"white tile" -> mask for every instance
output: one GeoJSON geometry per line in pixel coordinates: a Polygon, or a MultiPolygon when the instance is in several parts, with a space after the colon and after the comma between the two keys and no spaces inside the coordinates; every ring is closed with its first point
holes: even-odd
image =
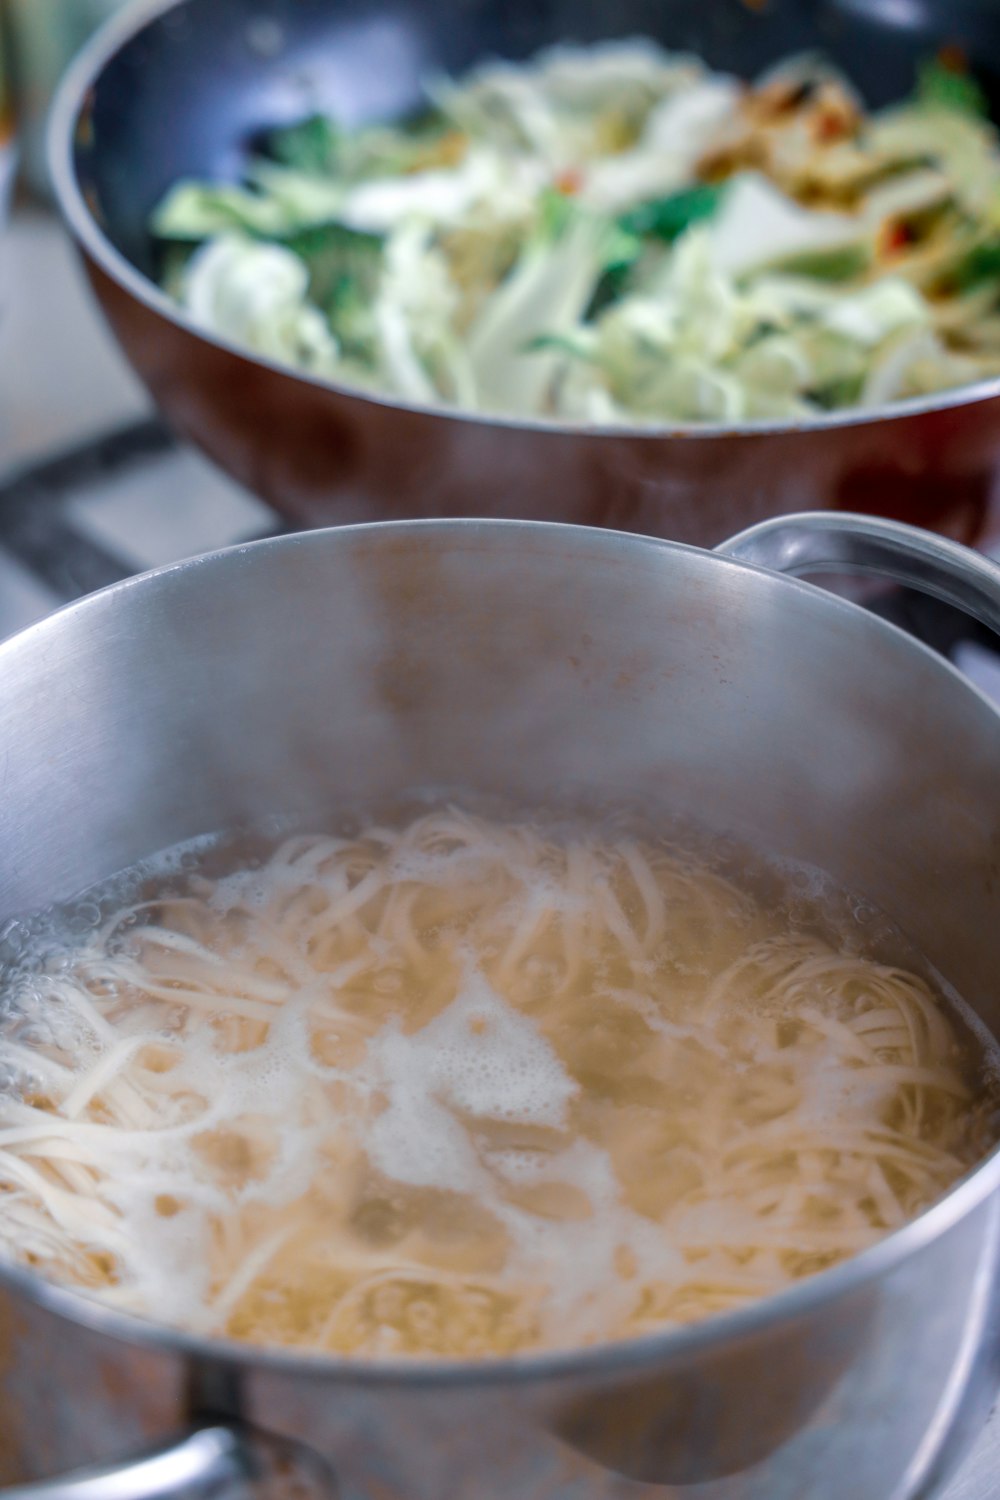
{"type": "Polygon", "coordinates": [[[61,601],[6,553],[0,551],[0,640],[25,627],[53,610],[61,601]]]}
{"type": "Polygon", "coordinates": [[[139,570],[174,561],[231,544],[271,530],[278,520],[268,507],[222,475],[191,450],[177,450],[123,474],[89,494],[85,492],[66,503],[65,512],[75,528],[139,570]]]}
{"type": "Polygon", "coordinates": [[[37,208],[16,210],[9,229],[0,234],[0,473],[133,419],[149,411],[149,398],[121,355],[96,306],[68,238],[54,214],[37,208]]]}

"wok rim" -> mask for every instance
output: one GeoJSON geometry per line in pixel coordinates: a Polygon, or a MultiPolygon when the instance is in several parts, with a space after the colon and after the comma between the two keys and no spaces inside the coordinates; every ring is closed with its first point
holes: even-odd
{"type": "Polygon", "coordinates": [[[187,335],[274,374],[341,399],[359,401],[391,411],[559,439],[616,439],[620,441],[708,440],[788,437],[927,417],[1000,398],[1000,375],[934,393],[868,408],[852,407],[800,419],[735,422],[663,422],[644,425],[575,423],[539,416],[517,417],[471,411],[441,402],[413,402],[319,376],[269,358],[198,325],[150,278],[143,274],[117,247],[92,213],[81,188],[75,163],[75,138],[90,93],[99,86],[103,73],[119,52],[164,15],[199,0],[133,0],[103,23],[70,63],[56,91],[47,126],[47,158],[57,205],[75,241],[101,271],[134,300],[187,335]]]}
{"type": "MultiPolygon", "coordinates": [[[[575,1379],[583,1381],[673,1365],[806,1317],[874,1283],[950,1231],[1000,1190],[1000,1141],[935,1202],[895,1230],[836,1265],[733,1310],[626,1339],[477,1359],[349,1356],[255,1344],[220,1336],[201,1335],[115,1308],[0,1256],[0,1285],[60,1318],[117,1342],[227,1367],[248,1367],[315,1380],[380,1387],[522,1386],[575,1379]]],[[[1000,710],[952,664],[895,625],[806,581],[681,542],[565,523],[469,517],[424,519],[331,526],[229,546],[149,570],[75,600],[0,643],[0,671],[7,655],[79,614],[107,608],[132,590],[148,591],[199,570],[239,568],[243,559],[263,553],[345,545],[380,535],[453,536],[472,541],[485,534],[549,533],[547,544],[560,549],[568,542],[604,558],[654,552],[697,556],[712,565],[774,582],[806,599],[804,607],[825,609],[837,617],[862,615],[876,632],[887,632],[959,684],[998,716],[1000,710]]]]}

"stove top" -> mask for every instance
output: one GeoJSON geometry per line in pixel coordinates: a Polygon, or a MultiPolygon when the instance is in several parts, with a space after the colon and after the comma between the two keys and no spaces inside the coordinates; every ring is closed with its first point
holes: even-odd
{"type": "MultiPolygon", "coordinates": [[[[269,507],[226,477],[174,437],[154,416],[144,416],[0,478],[0,639],[78,597],[142,571],[211,550],[285,532],[290,526],[269,507]]],[[[988,695],[1000,703],[1000,648],[991,635],[946,605],[899,588],[877,605],[878,611],[951,659],[988,695]]]]}
{"type": "Polygon", "coordinates": [[[214,470],[194,453],[178,444],[152,416],[116,429],[34,465],[22,468],[0,483],[0,638],[73,599],[147,569],[221,547],[280,532],[284,525],[274,512],[214,470]]]}
{"type": "MultiPolygon", "coordinates": [[[[155,418],[145,416],[39,463],[21,469],[0,482],[0,639],[73,599],[144,570],[213,549],[282,532],[288,528],[272,510],[214,470],[196,454],[176,441],[155,418]]],[[[1000,655],[993,640],[950,608],[899,589],[883,601],[879,611],[954,661],[985,692],[1000,704],[1000,655]]],[[[999,1408],[954,1483],[935,1500],[995,1500],[1000,1493],[1000,1418],[999,1408]]]]}

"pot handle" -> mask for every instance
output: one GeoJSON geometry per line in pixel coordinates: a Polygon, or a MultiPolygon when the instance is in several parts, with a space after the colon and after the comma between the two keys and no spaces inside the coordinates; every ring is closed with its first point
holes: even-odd
{"type": "Polygon", "coordinates": [[[318,1454],[294,1441],[258,1432],[244,1425],[219,1422],[194,1429],[171,1443],[157,1447],[122,1463],[97,1466],[57,1479],[0,1490],[1,1500],[253,1500],[257,1495],[275,1500],[336,1500],[338,1489],[332,1472],[318,1454]]]}
{"type": "Polygon", "coordinates": [[[818,573],[869,575],[896,582],[949,603],[1000,636],[1000,566],[968,547],[912,526],[859,514],[835,512],[809,512],[772,518],[751,527],[715,548],[718,554],[796,578],[818,573]]]}

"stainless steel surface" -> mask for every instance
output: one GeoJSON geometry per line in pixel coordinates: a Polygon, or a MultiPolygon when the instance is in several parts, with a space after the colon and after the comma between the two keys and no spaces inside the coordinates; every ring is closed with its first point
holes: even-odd
{"type": "MultiPolygon", "coordinates": [[[[280,539],[176,566],[91,597],[0,646],[4,781],[0,921],[69,893],[172,841],[269,811],[317,819],[344,801],[412,786],[465,784],[535,799],[558,790],[590,800],[619,793],[697,813],[864,890],[900,922],[991,1026],[998,1024],[996,886],[1000,856],[1000,716],[943,661],[864,611],[807,585],[686,547],[573,528],[461,522],[347,529],[280,539]]],[[[235,1418],[307,1444],[335,1467],[346,1500],[599,1500],[667,1500],[917,1500],[946,1478],[977,1431],[996,1388],[1000,1162],[995,1154],[933,1210],[863,1255],[770,1301],[706,1324],[615,1347],[478,1365],[307,1360],[173,1334],[8,1270],[0,1288],[0,1482],[13,1483],[120,1456],[207,1416],[235,1418]]]]}
{"type": "Polygon", "coordinates": [[[969,549],[899,524],[860,515],[824,515],[806,514],[760,522],[715,549],[721,555],[748,562],[799,579],[816,575],[859,575],[885,579],[917,589],[958,608],[1000,634],[1000,602],[996,564],[969,549]]]}
{"type": "Polygon", "coordinates": [[[973,542],[1000,529],[1000,380],[874,409],[829,413],[806,422],[587,429],[544,419],[513,421],[438,407],[415,407],[298,373],[198,330],[156,285],[147,217],[169,182],[188,176],[238,177],[248,140],[267,125],[325,108],[353,123],[400,112],[414,104],[423,74],[462,68],[486,52],[517,56],[569,36],[582,40],[647,33],[744,75],[804,46],[824,48],[872,94],[898,98],[911,84],[916,61],[944,43],[960,47],[992,86],[1000,44],[1000,12],[975,0],[930,0],[914,8],[862,0],[773,0],[765,6],[736,0],[620,0],[620,4],[476,0],[445,7],[432,0],[343,0],[271,0],[269,46],[259,45],[259,0],[142,0],[93,39],[66,76],[53,116],[51,166],[58,200],[81,250],[98,297],[129,359],[171,422],[242,483],[301,524],[470,513],[571,521],[713,544],[752,520],[809,507],[889,513],[973,542]]]}
{"type": "Polygon", "coordinates": [[[253,1466],[241,1434],[234,1428],[216,1426],[196,1430],[175,1443],[132,1461],[126,1467],[100,1465],[77,1477],[11,1488],[5,1492],[7,1500],[223,1500],[239,1485],[242,1489],[253,1466]]]}

